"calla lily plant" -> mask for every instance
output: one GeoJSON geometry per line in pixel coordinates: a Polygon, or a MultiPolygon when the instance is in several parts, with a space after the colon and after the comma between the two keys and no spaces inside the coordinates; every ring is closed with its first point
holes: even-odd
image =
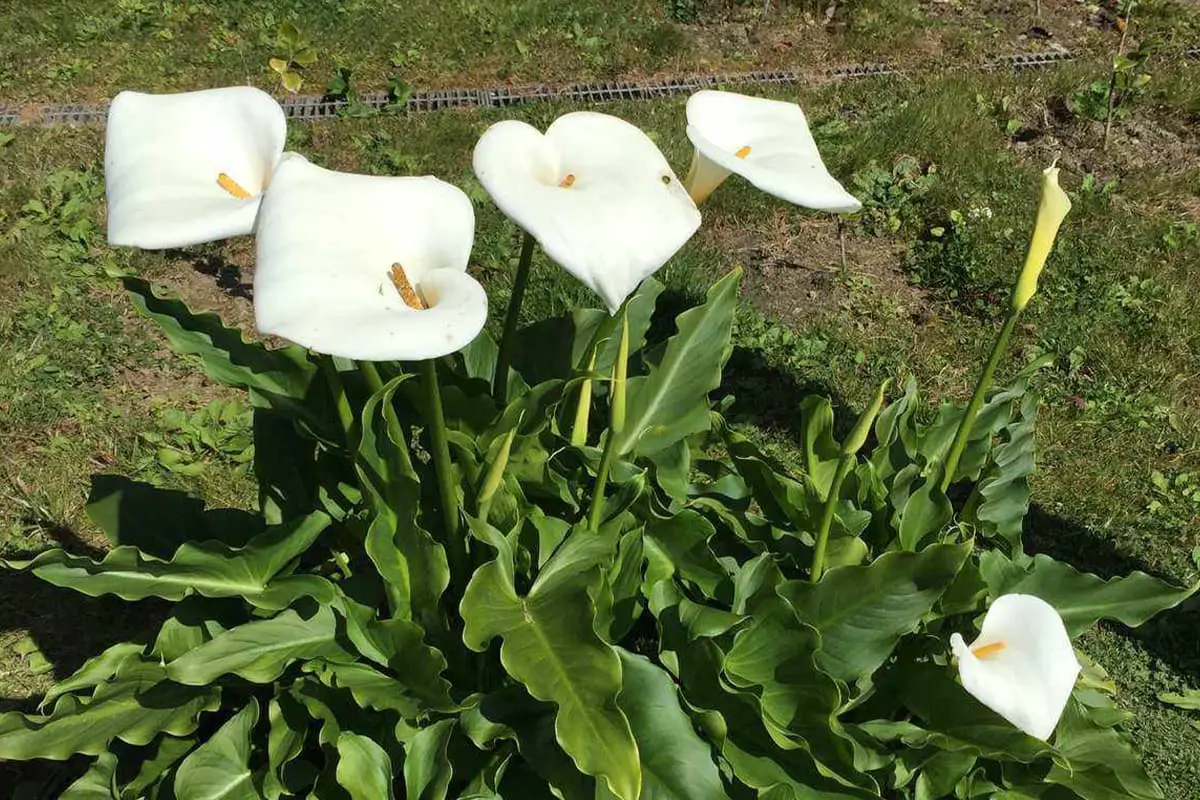
{"type": "Polygon", "coordinates": [[[1017,316],[1028,302],[1069,204],[1048,172],[1038,225],[1007,321],[970,404],[928,410],[913,381],[890,404],[884,379],[851,426],[822,397],[801,398],[795,458],[781,464],[724,419],[719,393],[734,342],[739,270],[735,266],[663,336],[652,276],[701,224],[696,204],[735,171],[771,195],[815,209],[848,213],[859,205],[825,169],[797,105],[704,91],[688,102],[688,136],[698,149],[688,193],[648,135],[615,117],[585,111],[561,116],[544,133],[516,120],[492,125],[474,148],[475,173],[501,210],[526,232],[499,347],[487,338],[488,295],[467,271],[475,234],[475,210],[464,192],[434,177],[381,177],[331,171],[283,150],[283,118],[273,99],[247,88],[166,96],[123,93],[113,102],[106,157],[112,243],[161,248],[256,233],[254,307],[257,330],[300,344],[282,351],[242,337],[126,275],[135,302],[215,379],[252,392],[259,509],[210,511],[176,491],[99,485],[90,512],[115,545],[100,560],[55,548],[7,567],[82,593],[175,603],[155,640],[117,643],[50,691],[39,713],[0,713],[0,760],[95,758],[65,796],[360,797],[836,798],[1162,798],[1135,758],[1103,691],[1075,689],[1081,666],[1069,639],[1106,617],[1133,626],[1193,595],[1142,573],[1104,580],[1023,548],[1037,402],[1024,373],[978,413],[1017,316]],[[565,340],[509,367],[521,297],[536,246],[596,293],[605,306],[547,322],[565,340]],[[603,339],[612,370],[600,448],[587,446],[591,385],[603,339]],[[141,498],[181,531],[139,528],[141,498]],[[974,642],[962,634],[982,614],[974,642]]]}

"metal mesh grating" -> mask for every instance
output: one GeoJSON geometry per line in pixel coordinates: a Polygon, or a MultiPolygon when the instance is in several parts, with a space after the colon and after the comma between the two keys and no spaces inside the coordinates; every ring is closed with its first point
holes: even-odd
{"type": "Polygon", "coordinates": [[[309,120],[337,118],[338,110],[347,105],[342,101],[327,101],[320,97],[314,96],[294,96],[284,100],[281,104],[288,119],[309,120]]]}
{"type": "Polygon", "coordinates": [[[424,111],[437,110],[448,108],[463,107],[486,106],[491,105],[488,99],[490,91],[486,89],[450,89],[446,90],[414,92],[409,99],[407,106],[410,110],[424,111]]]}
{"type": "Polygon", "coordinates": [[[15,109],[8,106],[0,106],[0,125],[4,126],[15,125],[19,124],[20,120],[20,116],[15,109]]]}
{"type": "MultiPolygon", "coordinates": [[[[897,66],[884,62],[830,67],[811,71],[764,71],[671,77],[648,81],[584,83],[558,87],[544,84],[510,85],[480,88],[460,88],[414,92],[408,100],[406,110],[410,112],[432,111],[449,108],[501,108],[533,102],[566,101],[596,103],[664,98],[722,86],[781,86],[809,80],[850,80],[903,74],[897,66]]],[[[286,116],[294,121],[336,119],[348,104],[344,101],[327,99],[317,96],[293,96],[281,101],[286,116]]],[[[1003,56],[983,65],[987,70],[1010,69],[1018,71],[1052,66],[1077,60],[1075,54],[1063,49],[1041,52],[1024,52],[1003,56]]],[[[68,104],[41,106],[40,117],[44,125],[71,124],[102,124],[105,120],[107,105],[68,104]]],[[[389,103],[384,92],[369,92],[360,96],[359,101],[368,107],[383,108],[389,103]]],[[[20,125],[22,118],[15,108],[0,106],[0,125],[20,125]]],[[[1193,46],[1183,51],[1187,58],[1200,61],[1200,46],[1193,46]]]]}
{"type": "Polygon", "coordinates": [[[531,85],[495,87],[483,90],[480,104],[491,107],[507,107],[524,103],[551,100],[557,98],[559,94],[558,90],[545,85],[531,85]]]}
{"type": "Polygon", "coordinates": [[[46,105],[41,110],[41,122],[46,126],[65,124],[74,124],[83,125],[104,123],[107,115],[107,105],[68,104],[66,105],[46,105]]]}
{"type": "Polygon", "coordinates": [[[1007,68],[1016,70],[1033,69],[1074,61],[1076,56],[1068,51],[1063,50],[1057,51],[1019,53],[1002,56],[989,63],[986,68],[993,70],[1007,68]]]}
{"type": "Polygon", "coordinates": [[[830,80],[848,80],[901,74],[900,70],[888,63],[868,63],[866,64],[829,68],[823,71],[823,77],[830,80]]]}

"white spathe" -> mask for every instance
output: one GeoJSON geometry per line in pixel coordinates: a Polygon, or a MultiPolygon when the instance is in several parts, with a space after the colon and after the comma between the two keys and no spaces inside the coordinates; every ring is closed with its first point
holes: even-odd
{"type": "Polygon", "coordinates": [[[656,145],[641,129],[613,116],[592,112],[573,112],[556,119],[543,134],[523,121],[503,121],[488,128],[475,147],[473,162],[476,175],[502,212],[535,238],[549,257],[602,297],[613,313],[644,279],[658,270],[696,232],[701,220],[699,212],[656,145]]]}
{"type": "Polygon", "coordinates": [[[124,90],[110,104],[106,132],[105,173],[108,208],[108,240],[111,245],[158,249],[187,246],[252,232],[261,199],[284,149],[287,125],[282,108],[269,94],[251,87],[232,87],[174,94],[149,94],[124,90]]]}
{"type": "Polygon", "coordinates": [[[1054,607],[1034,595],[1007,594],[996,599],[986,613],[979,636],[968,646],[958,633],[952,635],[951,644],[964,688],[978,700],[1027,734],[1042,740],[1048,740],[1059,720],[1081,670],[1063,621],[1054,607]]]}
{"type": "Polygon", "coordinates": [[[821,158],[803,112],[796,104],[713,90],[704,90],[691,95],[687,104],[687,135],[697,150],[686,184],[695,202],[701,203],[732,173],[737,173],[768,194],[811,209],[847,213],[858,212],[862,206],[828,171],[821,158]]]}
{"type": "Polygon", "coordinates": [[[460,189],[433,177],[381,177],[334,172],[314,165],[291,153],[280,164],[262,206],[258,222],[254,301],[256,326],[261,333],[277,335],[321,353],[361,360],[418,360],[438,357],[461,349],[475,338],[487,320],[487,296],[481,285],[466,272],[474,235],[474,208],[460,189]],[[396,264],[428,309],[415,308],[406,301],[391,274],[396,264]]]}

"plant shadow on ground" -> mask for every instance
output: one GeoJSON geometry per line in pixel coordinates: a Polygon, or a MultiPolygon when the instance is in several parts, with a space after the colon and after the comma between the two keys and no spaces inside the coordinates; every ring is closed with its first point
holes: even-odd
{"type": "MultiPolygon", "coordinates": [[[[1179,580],[1138,558],[1116,549],[1110,541],[1097,535],[1087,527],[1052,513],[1034,504],[1025,521],[1024,537],[1027,551],[1033,554],[1042,553],[1105,579],[1141,571],[1167,581],[1179,580]]],[[[1200,603],[1193,597],[1178,608],[1167,612],[1136,629],[1131,629],[1116,623],[1104,623],[1122,637],[1137,640],[1150,655],[1166,664],[1194,684],[1200,684],[1200,647],[1195,632],[1200,629],[1200,603]]]]}

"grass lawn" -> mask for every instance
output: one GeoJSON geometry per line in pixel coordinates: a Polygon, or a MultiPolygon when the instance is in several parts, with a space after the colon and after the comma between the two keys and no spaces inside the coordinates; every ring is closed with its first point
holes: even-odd
{"type": "MultiPolygon", "coordinates": [[[[1039,464],[1026,538],[1037,548],[1104,576],[1141,568],[1179,582],[1195,581],[1200,533],[1200,350],[1200,64],[1163,55],[1150,61],[1151,83],[1129,100],[1105,150],[1102,123],[1075,115],[1075,93],[1106,77],[1106,65],[1092,61],[1021,76],[967,72],[801,88],[799,93],[827,162],[867,207],[841,231],[833,218],[785,207],[733,178],[704,206],[704,228],[661,275],[680,304],[691,302],[716,275],[741,264],[747,272],[726,389],[738,398],[731,415],[778,455],[789,457],[803,392],[828,393],[846,423],[881,379],[915,377],[927,398],[965,398],[986,355],[1032,224],[1040,170],[1057,157],[1075,204],[1000,377],[1045,352],[1057,357],[1036,383],[1045,398],[1038,430],[1039,464]]],[[[20,127],[0,135],[0,356],[0,557],[32,552],[57,541],[83,552],[103,546],[83,513],[91,475],[112,471],[195,493],[217,507],[254,504],[248,417],[241,397],[210,384],[136,315],[105,269],[131,267],[248,329],[254,246],[248,239],[163,254],[111,249],[103,243],[102,130],[20,127]]],[[[352,51],[365,84],[382,83],[395,56],[409,80],[447,84],[503,80],[563,80],[671,69],[709,70],[735,63],[767,64],[780,53],[773,47],[728,48],[717,33],[761,13],[761,6],[648,2],[576,4],[537,0],[505,5],[452,0],[463,27],[443,36],[431,2],[341,4],[340,12],[311,13],[311,2],[183,4],[123,0],[109,6],[57,0],[36,11],[13,3],[0,8],[0,98],[102,97],[147,75],[158,88],[250,81],[269,86],[270,35],[281,21],[301,17],[325,60],[352,51]],[[676,20],[679,8],[695,10],[701,24],[719,5],[726,16],[707,25],[676,20]],[[667,58],[652,48],[679,47],[667,58]]],[[[436,174],[465,188],[476,204],[478,227],[472,270],[490,289],[493,325],[503,312],[519,240],[470,174],[470,149],[487,124],[514,115],[541,127],[572,107],[544,103],[507,110],[462,110],[292,125],[290,147],[329,167],[382,174],[436,174]]],[[[1116,679],[1150,771],[1171,800],[1200,799],[1200,736],[1188,715],[1156,701],[1160,691],[1200,687],[1200,608],[1177,610],[1136,633],[1105,625],[1084,646],[1116,679]]],[[[19,705],[77,667],[87,655],[153,620],[154,608],[85,598],[22,578],[0,578],[0,697],[19,705]]],[[[847,4],[830,43],[859,58],[898,47],[884,36],[864,51],[872,30],[912,31],[944,9],[895,1],[847,4]]],[[[650,132],[680,173],[690,159],[681,99],[604,106],[650,132]]],[[[529,320],[597,301],[540,255],[524,308],[529,320]]],[[[814,9],[793,2],[757,28],[791,37],[814,9]]],[[[963,27],[944,20],[936,36],[957,37],[975,17],[961,9],[963,27]]],[[[1179,17],[1172,37],[1190,36],[1189,17],[1179,17]]],[[[1148,4],[1149,19],[1163,24],[1164,4],[1148,4]]],[[[1044,0],[1044,14],[1077,5],[1044,0]]]]}
{"type": "MultiPolygon", "coordinates": [[[[763,0],[520,0],[512,3],[475,0],[302,0],[177,2],[173,0],[47,0],[0,3],[0,102],[101,101],[122,88],[174,91],[246,82],[285,95],[270,59],[293,60],[305,94],[322,94],[340,67],[351,71],[357,88],[383,89],[393,77],[423,88],[616,79],[648,75],[778,68],[823,68],[831,64],[887,59],[903,64],[974,61],[1014,52],[1065,47],[1078,52],[1106,52],[1113,46],[1116,12],[1067,0],[1041,0],[1039,16],[1033,0],[1004,0],[988,3],[921,0],[770,0],[765,11],[763,0]],[[294,25],[299,37],[281,36],[281,25],[294,25]]],[[[1185,12],[1186,0],[1148,0],[1138,4],[1139,26],[1171,48],[1200,44],[1200,29],[1185,12]]]]}

